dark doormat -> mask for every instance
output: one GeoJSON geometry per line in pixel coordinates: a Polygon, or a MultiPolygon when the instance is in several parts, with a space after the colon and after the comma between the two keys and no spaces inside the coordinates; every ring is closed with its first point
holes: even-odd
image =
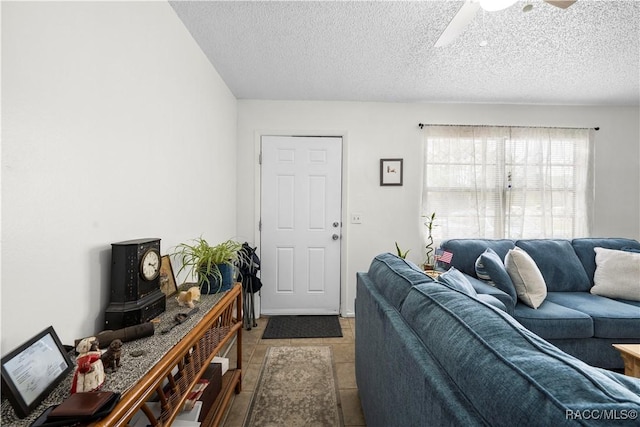
{"type": "Polygon", "coordinates": [[[269,317],[268,323],[262,337],[264,339],[310,338],[342,337],[343,336],[338,316],[328,315],[315,315],[313,316],[275,316],[269,317]]]}

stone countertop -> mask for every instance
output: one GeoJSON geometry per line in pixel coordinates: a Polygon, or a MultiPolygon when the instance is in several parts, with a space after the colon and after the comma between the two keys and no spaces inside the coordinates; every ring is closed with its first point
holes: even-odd
{"type": "MultiPolygon", "coordinates": [[[[226,292],[215,294],[203,294],[200,299],[195,305],[199,310],[169,332],[162,335],[161,331],[173,325],[175,314],[189,312],[191,308],[178,306],[175,295],[167,298],[166,311],[158,317],[159,323],[155,324],[155,335],[123,343],[121,360],[122,366],[115,373],[107,373],[102,390],[124,393],[128,390],[156,364],[174,346],[207,314],[226,293],[226,292]],[[130,355],[140,351],[144,352],[143,356],[135,357],[130,355]]],[[[29,426],[46,408],[60,403],[69,396],[75,367],[43,401],[32,412],[29,416],[23,419],[18,418],[8,400],[2,398],[0,424],[4,426],[29,426]]],[[[75,352],[70,358],[75,365],[75,352]]]]}

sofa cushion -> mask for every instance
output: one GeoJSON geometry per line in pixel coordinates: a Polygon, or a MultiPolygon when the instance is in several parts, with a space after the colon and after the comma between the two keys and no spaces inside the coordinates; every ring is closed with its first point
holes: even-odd
{"type": "Polygon", "coordinates": [[[549,292],[546,300],[584,313],[588,315],[593,319],[594,329],[594,336],[601,338],[629,338],[640,339],[640,307],[585,292],[549,292]]]}
{"type": "Polygon", "coordinates": [[[489,294],[478,294],[477,293],[476,298],[485,303],[501,310],[505,312],[509,312],[508,311],[504,303],[498,299],[494,296],[489,294]]]}
{"type": "Polygon", "coordinates": [[[451,386],[456,388],[483,417],[490,424],[498,425],[498,420],[505,420],[504,425],[532,425],[532,417],[546,425],[569,425],[575,422],[567,419],[567,410],[603,408],[617,405],[635,408],[640,404],[640,384],[636,381],[622,384],[615,376],[588,365],[565,353],[529,331],[509,316],[497,310],[491,310],[472,297],[432,283],[424,283],[411,289],[401,309],[401,314],[423,343],[428,356],[437,361],[449,375],[451,386]],[[487,399],[487,390],[491,390],[491,396],[487,399]]]}
{"type": "Polygon", "coordinates": [[[535,309],[544,301],[547,291],[545,281],[533,259],[521,248],[517,247],[508,252],[505,261],[505,267],[512,281],[519,299],[527,305],[535,309]]]}
{"type": "Polygon", "coordinates": [[[460,272],[451,266],[450,270],[440,275],[437,281],[449,287],[460,291],[468,295],[472,296],[485,303],[501,310],[510,313],[506,305],[497,297],[488,293],[478,293],[476,287],[480,281],[480,289],[483,290],[489,288],[495,292],[495,287],[488,285],[484,282],[460,272]],[[472,281],[477,283],[473,285],[472,281]]]}
{"type": "Polygon", "coordinates": [[[640,301],[640,253],[636,253],[622,250],[615,250],[595,247],[596,258],[596,270],[594,276],[594,285],[590,291],[590,293],[616,299],[624,299],[636,301],[640,301]]]}
{"type": "Polygon", "coordinates": [[[556,304],[546,299],[536,310],[520,302],[515,306],[513,316],[517,320],[525,327],[539,336],[545,339],[558,339],[591,338],[594,334],[593,319],[588,315],[582,312],[556,304]]]}
{"type": "Polygon", "coordinates": [[[594,274],[596,269],[595,254],[594,247],[600,247],[610,249],[615,249],[619,250],[626,249],[633,249],[640,250],[640,242],[631,239],[619,238],[580,238],[572,240],[572,245],[576,254],[580,260],[585,270],[590,281],[590,287],[593,286],[593,282],[594,274]]]}
{"type": "Polygon", "coordinates": [[[547,286],[547,290],[551,292],[558,291],[581,291],[588,292],[591,287],[591,283],[583,266],[568,240],[554,239],[533,239],[531,240],[517,240],[516,245],[526,251],[536,263],[544,279],[547,286]]]}
{"type": "Polygon", "coordinates": [[[500,256],[491,248],[487,248],[487,250],[481,254],[479,258],[484,270],[491,280],[491,283],[499,289],[508,294],[512,299],[512,301],[514,307],[517,300],[517,294],[513,283],[500,256]]]}
{"type": "Polygon", "coordinates": [[[440,246],[443,249],[453,254],[450,265],[455,267],[460,271],[473,277],[476,277],[475,270],[475,263],[478,257],[488,248],[493,249],[498,255],[503,260],[508,250],[514,247],[514,241],[506,239],[499,240],[493,239],[451,239],[442,242],[440,246]]]}
{"type": "Polygon", "coordinates": [[[368,273],[380,292],[396,309],[400,308],[405,298],[411,287],[417,284],[434,281],[433,279],[422,272],[416,269],[407,261],[397,256],[390,253],[386,253],[376,256],[372,261],[368,273]]]}
{"type": "Polygon", "coordinates": [[[618,299],[618,301],[626,304],[635,306],[640,307],[640,301],[636,301],[623,299],[618,299]]]}
{"type": "MultiPolygon", "coordinates": [[[[506,293],[494,286],[489,285],[486,282],[470,276],[469,275],[465,275],[476,291],[478,295],[489,295],[496,299],[500,301],[502,305],[506,308],[506,313],[513,314],[513,308],[515,305],[515,300],[506,293]]],[[[514,293],[515,296],[515,290],[514,293]]]]}
{"type": "Polygon", "coordinates": [[[443,273],[438,277],[438,281],[445,283],[451,287],[472,296],[478,296],[474,288],[466,277],[459,271],[455,267],[451,267],[447,272],[443,273]]]}

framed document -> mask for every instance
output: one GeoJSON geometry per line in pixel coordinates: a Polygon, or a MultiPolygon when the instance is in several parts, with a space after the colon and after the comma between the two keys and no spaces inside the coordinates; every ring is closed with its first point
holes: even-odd
{"type": "Polygon", "coordinates": [[[1,375],[3,392],[20,418],[26,417],[57,385],[73,368],[72,362],[51,325],[49,327],[6,355],[1,360],[1,375]]]}

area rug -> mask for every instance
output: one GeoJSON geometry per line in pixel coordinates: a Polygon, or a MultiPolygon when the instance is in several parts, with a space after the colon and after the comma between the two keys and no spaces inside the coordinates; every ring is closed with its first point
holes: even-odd
{"type": "Polygon", "coordinates": [[[259,377],[243,427],[290,426],[344,426],[331,346],[304,346],[302,347],[269,347],[259,377]]]}
{"type": "Polygon", "coordinates": [[[343,336],[338,316],[326,315],[321,315],[317,316],[270,316],[262,337],[264,339],[310,338],[342,337],[343,336]]]}

